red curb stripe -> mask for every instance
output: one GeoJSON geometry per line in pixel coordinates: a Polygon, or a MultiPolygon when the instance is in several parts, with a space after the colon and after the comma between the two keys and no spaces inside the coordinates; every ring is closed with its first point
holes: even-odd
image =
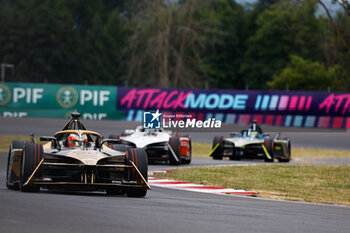
{"type": "Polygon", "coordinates": [[[174,186],[171,188],[187,189],[202,189],[213,190],[228,189],[226,188],[218,187],[204,186],[174,186]]]}

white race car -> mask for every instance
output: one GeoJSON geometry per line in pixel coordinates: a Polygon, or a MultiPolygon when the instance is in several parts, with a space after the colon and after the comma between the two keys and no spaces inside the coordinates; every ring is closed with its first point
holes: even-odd
{"type": "MultiPolygon", "coordinates": [[[[162,128],[158,129],[147,129],[139,125],[135,130],[129,129],[125,130],[121,135],[110,135],[109,138],[114,139],[119,139],[121,144],[134,148],[144,148],[147,154],[149,161],[168,161],[172,165],[187,164],[191,163],[192,154],[191,147],[191,138],[186,135],[173,135],[171,131],[167,131],[162,128]]],[[[118,149],[117,147],[112,149],[118,149]]]]}
{"type": "Polygon", "coordinates": [[[230,136],[232,137],[225,138],[222,136],[215,136],[213,140],[212,150],[210,154],[214,159],[219,160],[224,158],[222,157],[229,157],[230,160],[239,160],[243,158],[263,159],[267,162],[273,162],[276,157],[279,162],[289,162],[291,158],[291,144],[289,138],[282,138],[278,136],[273,138],[263,132],[256,122],[254,121],[251,127],[247,130],[242,130],[240,134],[235,133],[230,136]]]}

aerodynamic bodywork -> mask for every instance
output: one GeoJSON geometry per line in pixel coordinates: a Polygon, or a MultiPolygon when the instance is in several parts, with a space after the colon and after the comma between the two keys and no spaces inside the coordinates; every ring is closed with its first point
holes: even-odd
{"type": "Polygon", "coordinates": [[[127,147],[136,148],[142,148],[146,151],[149,161],[169,161],[170,164],[175,165],[184,164],[188,164],[191,162],[192,154],[191,144],[191,140],[190,136],[177,134],[173,135],[171,131],[167,131],[162,128],[158,129],[147,129],[139,125],[134,131],[129,129],[124,131],[121,135],[110,135],[110,137],[108,138],[119,139],[121,144],[123,144],[127,147]]]}
{"type": "Polygon", "coordinates": [[[128,196],[139,197],[145,196],[149,187],[147,179],[148,165],[146,151],[141,148],[129,148],[124,151],[120,151],[114,150],[104,144],[108,143],[111,144],[120,142],[119,140],[107,139],[103,141],[101,135],[95,132],[87,130],[80,120],[80,113],[74,112],[71,119],[62,130],[58,132],[52,137],[43,136],[39,139],[48,142],[44,145],[35,143],[33,138],[32,142],[28,142],[15,140],[11,144],[9,151],[6,180],[6,184],[9,189],[18,189],[22,191],[37,192],[40,188],[55,189],[93,191],[103,190],[110,194],[122,194],[126,193],[128,196]]]}
{"type": "Polygon", "coordinates": [[[239,160],[243,158],[259,159],[263,159],[267,162],[273,162],[276,157],[279,162],[289,162],[291,158],[291,144],[289,138],[283,138],[278,135],[273,138],[268,135],[263,133],[262,129],[258,126],[256,122],[254,121],[251,127],[247,130],[243,130],[239,133],[235,133],[231,134],[231,137],[226,138],[222,136],[215,136],[213,140],[212,149],[209,155],[218,160],[227,157],[231,160],[239,160]]]}

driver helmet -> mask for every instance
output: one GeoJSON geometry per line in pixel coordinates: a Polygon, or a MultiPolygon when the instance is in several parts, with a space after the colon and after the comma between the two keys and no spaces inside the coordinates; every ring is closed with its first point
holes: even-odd
{"type": "Polygon", "coordinates": [[[254,131],[249,131],[248,134],[248,136],[252,138],[256,138],[258,136],[258,132],[254,131]]]}
{"type": "Polygon", "coordinates": [[[254,138],[258,136],[258,126],[256,121],[254,119],[253,123],[249,129],[247,135],[251,137],[255,137],[254,138]]]}
{"type": "MultiPolygon", "coordinates": [[[[79,145],[79,136],[75,134],[70,134],[68,138],[68,145],[72,147],[80,146],[79,145]]],[[[88,142],[87,137],[86,135],[82,135],[82,140],[80,141],[87,142],[88,142]]]]}
{"type": "Polygon", "coordinates": [[[256,120],[254,120],[252,126],[251,127],[252,131],[258,131],[258,126],[256,120]]]}

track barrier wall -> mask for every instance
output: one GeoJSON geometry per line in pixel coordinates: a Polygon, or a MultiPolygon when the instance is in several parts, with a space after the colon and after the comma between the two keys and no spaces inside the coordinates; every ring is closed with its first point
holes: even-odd
{"type": "Polygon", "coordinates": [[[260,124],[289,127],[324,128],[350,128],[350,93],[291,91],[256,91],[222,90],[178,89],[118,87],[109,86],[75,85],[20,83],[5,82],[0,84],[0,113],[2,117],[42,117],[65,118],[69,117],[70,113],[75,110],[81,112],[84,119],[113,119],[133,121],[142,121],[144,110],[154,110],[158,109],[164,114],[177,116],[177,120],[181,120],[184,115],[203,120],[214,118],[229,124],[248,124],[255,119],[260,124]]]}

